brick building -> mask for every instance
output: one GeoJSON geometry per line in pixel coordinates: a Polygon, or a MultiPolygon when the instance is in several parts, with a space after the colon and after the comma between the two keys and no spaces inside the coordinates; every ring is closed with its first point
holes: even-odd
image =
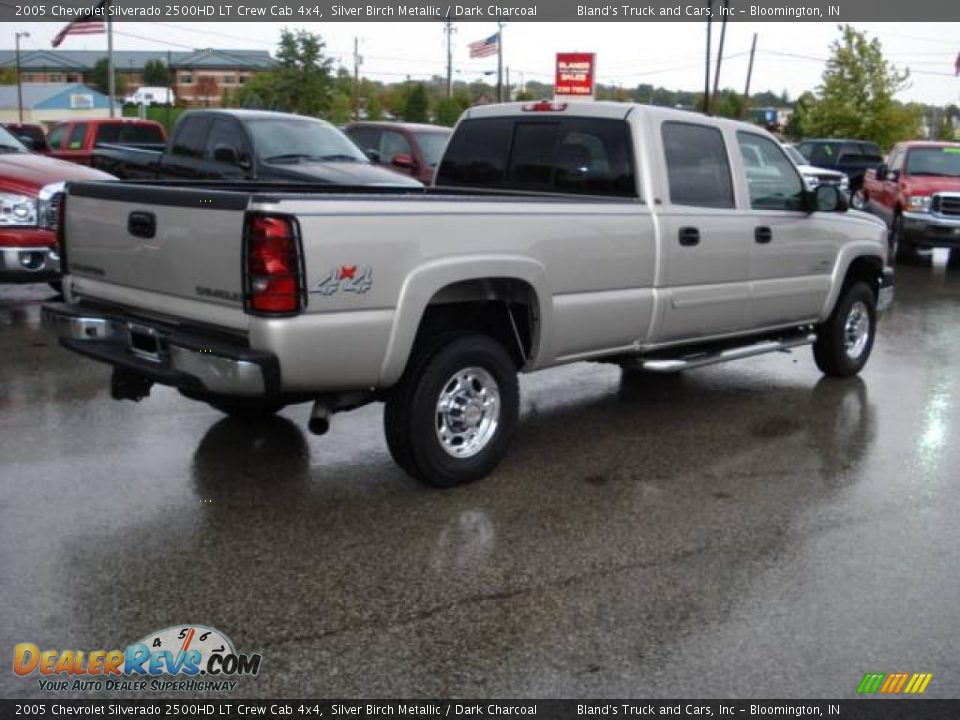
{"type": "MultiPolygon", "coordinates": [[[[191,51],[114,51],[114,65],[117,76],[124,79],[126,95],[143,85],[143,71],[147,61],[158,60],[171,69],[174,77],[173,88],[177,98],[191,105],[219,105],[225,91],[239,89],[253,74],[271,69],[276,63],[267,50],[245,50],[208,48],[191,51]]],[[[76,51],[43,50],[21,50],[21,77],[23,83],[90,83],[91,74],[97,61],[106,57],[105,51],[82,50],[76,51]]],[[[0,50],[0,69],[16,68],[15,50],[0,50]]]]}

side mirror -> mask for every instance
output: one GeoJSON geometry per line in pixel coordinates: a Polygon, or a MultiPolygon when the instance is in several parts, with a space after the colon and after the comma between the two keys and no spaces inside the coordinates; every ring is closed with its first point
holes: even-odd
{"type": "Polygon", "coordinates": [[[381,157],[379,151],[373,148],[367,148],[363,150],[364,153],[371,162],[378,164],[381,162],[381,157]]]}
{"type": "Polygon", "coordinates": [[[849,207],[848,202],[845,196],[837,186],[833,185],[819,185],[810,195],[812,196],[811,201],[808,205],[808,209],[812,212],[846,212],[849,207]]]}
{"type": "Polygon", "coordinates": [[[217,144],[214,149],[213,158],[216,162],[220,162],[235,165],[239,165],[239,155],[236,149],[232,146],[224,144],[217,144]]]}
{"type": "Polygon", "coordinates": [[[888,171],[888,166],[884,163],[880,163],[877,167],[875,172],[875,176],[878,181],[883,181],[887,179],[888,171]]]}
{"type": "Polygon", "coordinates": [[[29,150],[34,151],[37,149],[33,138],[27,135],[16,135],[17,139],[29,150]]]}
{"type": "Polygon", "coordinates": [[[408,170],[413,170],[416,164],[413,158],[408,154],[398,154],[393,157],[391,164],[396,168],[408,170]]]}

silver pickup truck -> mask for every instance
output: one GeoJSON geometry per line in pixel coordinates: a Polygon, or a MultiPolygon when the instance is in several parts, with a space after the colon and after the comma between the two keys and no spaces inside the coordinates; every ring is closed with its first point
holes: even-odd
{"type": "Polygon", "coordinates": [[[139,401],[158,382],[234,416],[252,420],[294,403],[313,402],[308,427],[324,433],[334,412],[385,400],[384,427],[390,452],[401,467],[426,483],[447,487],[489,474],[504,454],[518,421],[518,374],[582,360],[602,360],[645,371],[670,372],[811,344],[817,365],[826,375],[849,376],[859,372],[871,354],[878,312],[892,301],[893,274],[886,266],[886,231],[880,220],[847,209],[844,198],[833,185],[808,192],[794,164],[772,136],[748,124],[662,108],[616,103],[542,103],[473,107],[460,119],[438,171],[434,189],[72,183],[62,204],[61,253],[66,267],[65,302],[44,306],[44,319],[67,349],[114,366],[112,396],[139,401]]]}

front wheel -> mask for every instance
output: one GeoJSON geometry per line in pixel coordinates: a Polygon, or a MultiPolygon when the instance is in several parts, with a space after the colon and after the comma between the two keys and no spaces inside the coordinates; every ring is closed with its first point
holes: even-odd
{"type": "Polygon", "coordinates": [[[829,318],[817,328],[817,339],[813,347],[814,357],[818,368],[826,375],[836,377],[849,377],[857,374],[865,365],[872,350],[876,328],[876,297],[870,286],[863,282],[856,282],[846,287],[829,318]]]}
{"type": "Polygon", "coordinates": [[[384,416],[384,425],[388,446],[396,462],[412,476],[427,484],[440,487],[450,487],[479,479],[493,470],[507,451],[519,415],[519,391],[515,365],[508,352],[489,336],[465,333],[425,347],[412,358],[410,366],[387,400],[384,416]]]}

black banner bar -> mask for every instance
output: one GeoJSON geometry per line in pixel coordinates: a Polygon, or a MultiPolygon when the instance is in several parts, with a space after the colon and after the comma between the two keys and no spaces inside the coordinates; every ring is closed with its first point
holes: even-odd
{"type": "Polygon", "coordinates": [[[583,718],[649,718],[653,717],[714,718],[741,718],[745,720],[780,720],[784,718],[841,718],[845,720],[954,720],[960,716],[960,700],[912,700],[890,698],[865,700],[654,700],[413,700],[205,700],[135,700],[117,699],[79,700],[74,699],[0,700],[0,718],[119,717],[241,718],[246,717],[277,718],[474,718],[484,720],[496,718],[545,718],[552,720],[583,718]]]}
{"type": "Polygon", "coordinates": [[[804,21],[824,22],[877,21],[889,22],[960,21],[960,3],[949,0],[733,0],[728,7],[719,1],[707,9],[705,2],[692,0],[651,0],[647,2],[626,2],[587,0],[483,0],[474,3],[442,0],[219,0],[203,1],[113,0],[103,9],[97,0],[3,0],[0,4],[0,22],[43,22],[66,23],[92,11],[105,19],[108,11],[113,21],[216,22],[281,22],[293,24],[304,22],[409,22],[450,19],[460,22],[534,22],[538,21],[609,22],[706,21],[708,12],[713,19],[722,19],[723,12],[730,21],[753,22],[781,22],[804,21]]]}

